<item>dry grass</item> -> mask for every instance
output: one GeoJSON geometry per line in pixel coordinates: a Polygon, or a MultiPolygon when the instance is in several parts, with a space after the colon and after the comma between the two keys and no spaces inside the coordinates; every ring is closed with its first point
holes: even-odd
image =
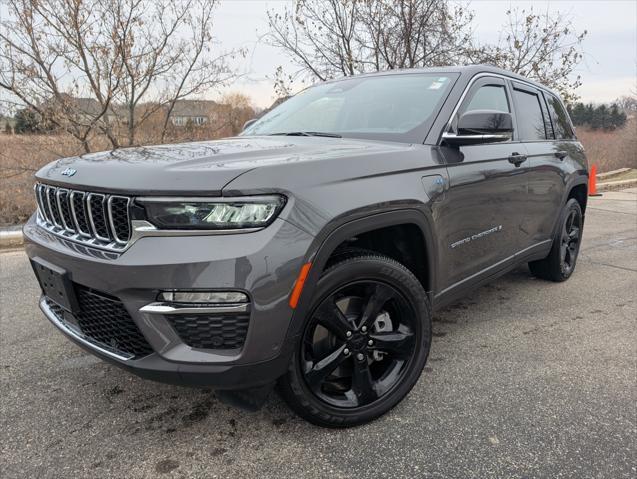
{"type": "Polygon", "coordinates": [[[22,223],[28,218],[35,208],[33,193],[34,172],[49,162],[62,157],[71,156],[81,153],[81,148],[77,141],[70,137],[62,135],[12,135],[0,134],[0,225],[8,225],[22,223]]]}
{"type": "Polygon", "coordinates": [[[577,129],[577,136],[584,146],[588,157],[589,165],[595,164],[599,173],[610,171],[624,167],[637,168],[637,118],[631,118],[626,124],[624,128],[620,130],[609,132],[599,130],[577,129]]]}
{"type": "MultiPolygon", "coordinates": [[[[80,154],[82,149],[78,142],[66,135],[8,135],[0,133],[0,226],[23,223],[35,209],[33,194],[33,175],[40,168],[49,162],[59,158],[80,154]]],[[[611,132],[585,130],[580,129],[577,133],[587,152],[589,164],[596,164],[599,173],[625,167],[637,168],[637,120],[632,118],[622,130],[611,132]]],[[[178,137],[170,138],[171,142],[210,138],[217,135],[202,130],[188,133],[178,137]]],[[[102,138],[94,139],[91,146],[94,151],[108,149],[108,143],[102,138]]]]}
{"type": "MultiPolygon", "coordinates": [[[[25,222],[36,208],[33,192],[34,175],[41,167],[54,160],[84,153],[81,144],[71,136],[66,134],[44,135],[8,135],[0,132],[0,226],[19,224],[25,222]]],[[[213,138],[218,135],[218,131],[208,131],[204,127],[191,131],[185,131],[179,135],[175,134],[166,140],[171,142],[202,140],[208,138],[213,138]]],[[[98,151],[110,149],[110,144],[104,137],[96,137],[91,142],[91,151],[98,151]]],[[[156,138],[149,136],[142,139],[143,144],[152,144],[157,142],[156,138]]]]}

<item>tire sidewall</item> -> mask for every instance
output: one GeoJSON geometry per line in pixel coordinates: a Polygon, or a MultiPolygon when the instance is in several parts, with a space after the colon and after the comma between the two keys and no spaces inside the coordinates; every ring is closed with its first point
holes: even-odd
{"type": "Polygon", "coordinates": [[[557,267],[561,280],[566,280],[573,274],[576,266],[583,235],[583,217],[580,204],[573,198],[568,201],[563,209],[559,224],[559,228],[554,239],[554,246],[556,253],[557,264],[555,266],[557,267]],[[578,241],[577,250],[572,266],[569,271],[565,273],[562,267],[560,252],[560,249],[562,237],[562,232],[569,214],[571,211],[575,211],[579,217],[580,225],[580,236],[578,241]]]}
{"type": "Polygon", "coordinates": [[[420,283],[408,269],[391,259],[379,256],[361,256],[347,259],[330,267],[318,281],[310,312],[304,320],[303,331],[298,337],[294,346],[294,350],[285,379],[288,393],[293,395],[291,406],[304,417],[317,424],[335,427],[345,427],[367,422],[387,412],[399,402],[412,388],[420,376],[429,352],[431,341],[431,309],[425,293],[420,283]],[[382,281],[397,289],[406,299],[416,316],[416,334],[420,341],[401,381],[389,392],[380,399],[372,404],[353,409],[341,408],[328,404],[316,397],[306,384],[301,370],[300,351],[302,341],[315,309],[328,296],[348,283],[362,281],[367,279],[382,281]]]}

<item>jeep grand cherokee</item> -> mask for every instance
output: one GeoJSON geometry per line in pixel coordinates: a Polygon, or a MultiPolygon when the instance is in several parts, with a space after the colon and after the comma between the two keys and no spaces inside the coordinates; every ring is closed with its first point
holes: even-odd
{"type": "Polygon", "coordinates": [[[48,319],[63,333],[90,352],[146,378],[175,383],[213,387],[232,398],[258,401],[277,381],[282,396],[299,415],[316,424],[340,428],[373,420],[401,401],[419,379],[430,349],[432,311],[445,306],[470,290],[526,262],[536,277],[563,282],[573,273],[581,240],[587,197],[587,162],[562,102],[554,92],[514,74],[490,67],[469,67],[396,71],[351,77],[310,87],[250,124],[239,137],[213,141],[120,149],[58,160],[39,170],[35,190],[38,208],[24,228],[27,251],[43,292],[39,305],[48,319]]]}

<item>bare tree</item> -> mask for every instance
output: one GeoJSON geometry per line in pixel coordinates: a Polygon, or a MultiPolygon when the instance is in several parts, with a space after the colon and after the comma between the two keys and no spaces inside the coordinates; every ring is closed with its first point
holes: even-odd
{"type": "Polygon", "coordinates": [[[507,10],[508,22],[504,25],[500,41],[495,45],[487,45],[468,51],[467,56],[472,61],[491,64],[535,80],[558,91],[568,104],[578,99],[575,91],[581,84],[581,76],[571,76],[583,57],[581,45],[588,31],[576,32],[569,17],[558,12],[537,14],[532,10],[517,9],[507,10]]]}
{"type": "Polygon", "coordinates": [[[362,20],[364,27],[364,40],[367,45],[369,59],[365,62],[374,71],[392,69],[450,65],[462,61],[464,52],[471,39],[470,25],[474,15],[463,5],[437,0],[404,0],[402,1],[376,1],[364,2],[362,10],[362,20]]]}
{"type": "Polygon", "coordinates": [[[289,84],[298,79],[323,81],[331,78],[381,70],[442,65],[457,62],[470,38],[469,26],[473,15],[462,5],[452,5],[446,0],[375,0],[371,1],[349,0],[298,0],[292,8],[286,8],[282,14],[272,11],[267,12],[270,30],[265,39],[268,43],[283,50],[296,66],[296,71],[285,73],[281,67],[276,71],[276,85],[279,95],[289,94],[289,84]]]}
{"type": "Polygon", "coordinates": [[[278,94],[284,96],[290,93],[289,85],[297,80],[314,81],[366,72],[392,69],[479,63],[486,63],[501,67],[537,80],[558,90],[568,101],[575,98],[574,91],[581,83],[579,76],[573,78],[572,74],[582,58],[581,44],[587,32],[576,33],[569,18],[559,13],[536,14],[531,11],[514,9],[507,12],[508,22],[498,43],[494,45],[478,45],[472,30],[473,14],[465,4],[439,0],[297,0],[293,9],[288,8],[281,15],[271,10],[268,15],[270,29],[266,39],[271,45],[280,48],[292,61],[296,70],[285,72],[281,66],[275,71],[275,87],[278,94]]]}
{"type": "Polygon", "coordinates": [[[236,92],[231,92],[226,94],[221,98],[221,102],[218,121],[221,129],[230,136],[236,135],[242,131],[245,122],[255,117],[256,113],[254,107],[250,98],[244,94],[236,92]]]}
{"type": "MultiPolygon", "coordinates": [[[[0,86],[37,112],[46,121],[68,132],[80,141],[86,151],[90,150],[89,139],[96,134],[105,134],[113,147],[119,147],[122,136],[125,144],[136,145],[139,127],[159,109],[170,109],[178,99],[194,94],[200,94],[229,80],[234,76],[228,61],[239,51],[213,55],[215,44],[212,35],[212,14],[217,0],[67,0],[7,0],[9,14],[0,27],[0,86]]],[[[166,118],[161,135],[162,139],[168,123],[166,118]]]]}
{"type": "Polygon", "coordinates": [[[628,113],[632,113],[637,112],[637,95],[632,94],[630,95],[624,95],[618,98],[615,102],[624,112],[628,113]]]}

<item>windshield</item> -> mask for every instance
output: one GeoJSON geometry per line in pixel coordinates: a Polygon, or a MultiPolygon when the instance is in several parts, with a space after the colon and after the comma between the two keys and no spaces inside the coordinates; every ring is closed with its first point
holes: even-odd
{"type": "Polygon", "coordinates": [[[308,89],[289,99],[248,127],[241,135],[301,135],[305,134],[396,141],[411,143],[422,143],[457,74],[410,73],[362,77],[352,77],[336,82],[324,83],[308,89]]]}

